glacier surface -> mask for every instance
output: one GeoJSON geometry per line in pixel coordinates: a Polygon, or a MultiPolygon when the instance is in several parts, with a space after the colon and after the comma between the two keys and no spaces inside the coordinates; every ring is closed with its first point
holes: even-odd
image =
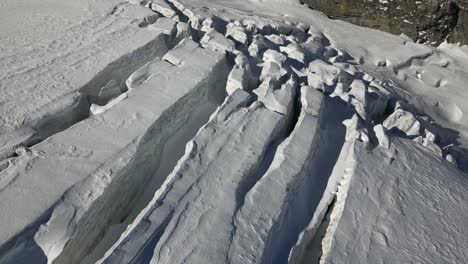
{"type": "Polygon", "coordinates": [[[6,0],[0,4],[0,217],[0,263],[29,263],[312,263],[464,263],[468,257],[468,156],[468,47],[445,43],[434,47],[413,43],[410,39],[337,21],[309,9],[294,0],[181,0],[109,1],[79,0],[71,2],[52,0],[39,2],[6,0]]]}

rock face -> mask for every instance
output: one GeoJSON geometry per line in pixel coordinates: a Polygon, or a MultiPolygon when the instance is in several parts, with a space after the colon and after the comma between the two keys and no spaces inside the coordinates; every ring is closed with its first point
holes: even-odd
{"type": "Polygon", "coordinates": [[[468,44],[468,30],[466,29],[466,25],[468,25],[468,0],[459,0],[457,2],[459,9],[457,24],[453,31],[450,35],[449,37],[449,41],[454,42],[459,42],[464,44],[468,44]]]}
{"type": "Polygon", "coordinates": [[[447,39],[452,42],[468,43],[467,39],[465,26],[468,22],[468,18],[464,18],[465,9],[463,6],[467,5],[468,1],[436,0],[418,1],[396,0],[387,1],[367,0],[303,0],[302,2],[312,8],[323,12],[330,17],[347,21],[358,25],[377,29],[395,34],[404,34],[408,36],[416,42],[437,45],[447,39]]]}

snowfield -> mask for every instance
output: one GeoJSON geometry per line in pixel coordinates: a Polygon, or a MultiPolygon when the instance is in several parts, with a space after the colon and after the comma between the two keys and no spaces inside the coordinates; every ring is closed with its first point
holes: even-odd
{"type": "Polygon", "coordinates": [[[468,258],[468,129],[468,47],[444,43],[436,48],[413,43],[410,39],[329,19],[293,0],[232,0],[62,1],[3,0],[0,9],[0,263],[110,263],[465,263],[468,258]]]}

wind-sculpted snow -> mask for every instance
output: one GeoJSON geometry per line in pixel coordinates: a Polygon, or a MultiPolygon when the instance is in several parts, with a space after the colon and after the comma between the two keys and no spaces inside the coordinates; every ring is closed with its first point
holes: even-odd
{"type": "Polygon", "coordinates": [[[364,259],[369,263],[389,262],[408,263],[416,262],[427,263],[464,263],[468,251],[466,234],[462,229],[467,223],[467,213],[468,203],[465,197],[468,187],[466,176],[442,159],[420,145],[407,140],[395,139],[392,143],[393,153],[382,149],[378,149],[368,154],[363,144],[357,144],[355,150],[356,164],[340,220],[330,238],[330,251],[323,258],[323,263],[357,263],[364,259]]]}
{"type": "Polygon", "coordinates": [[[320,190],[314,186],[317,180],[311,179],[315,176],[308,173],[311,163],[314,159],[314,155],[323,155],[317,151],[319,138],[316,134],[319,129],[318,120],[322,111],[323,95],[310,87],[303,87],[301,94],[303,107],[295,128],[289,137],[280,144],[273,160],[268,170],[265,174],[246,195],[244,204],[237,215],[235,221],[235,232],[230,253],[230,263],[268,263],[281,258],[280,252],[287,248],[289,235],[295,243],[293,232],[294,228],[300,228],[299,223],[307,214],[308,208],[313,209],[312,200],[305,204],[305,199],[295,201],[296,197],[291,196],[291,192],[299,196],[308,197],[302,193],[301,186],[308,186],[309,191],[315,192],[320,196],[320,190]],[[299,208],[293,208],[300,203],[299,208]],[[264,203],[270,205],[264,207],[264,203]]]}
{"type": "MultiPolygon", "coordinates": [[[[466,148],[468,136],[465,80],[468,75],[468,53],[465,48],[446,45],[436,48],[415,44],[408,39],[331,20],[290,0],[261,1],[161,0],[115,3],[80,0],[75,4],[87,6],[73,17],[76,21],[68,32],[50,21],[49,29],[57,29],[57,37],[42,50],[40,44],[32,45],[34,52],[19,48],[0,48],[0,65],[8,66],[0,70],[0,110],[4,108],[0,123],[0,263],[378,263],[382,262],[461,263],[468,258],[466,227],[468,157],[466,148]]],[[[13,35],[13,39],[0,40],[0,44],[23,40],[26,36],[13,35]]],[[[67,21],[54,10],[49,10],[60,22],[67,21]]],[[[48,33],[41,25],[37,30],[48,33]]]]}
{"type": "Polygon", "coordinates": [[[20,146],[31,146],[89,116],[89,106],[96,101],[101,89],[111,82],[116,82],[122,93],[126,90],[123,82],[134,70],[167,51],[170,45],[170,38],[158,31],[139,27],[141,21],[154,22],[158,16],[141,6],[128,3],[116,7],[114,11],[105,17],[92,16],[82,25],[78,25],[51,40],[49,48],[38,52],[31,51],[18,55],[1,59],[0,64],[6,70],[1,72],[0,95],[2,99],[0,123],[0,157],[4,158],[13,155],[13,148],[20,146]]]}
{"type": "Polygon", "coordinates": [[[238,195],[246,191],[243,183],[256,173],[269,146],[278,140],[286,125],[287,117],[264,108],[259,102],[246,106],[250,97],[245,91],[237,90],[225,103],[187,146],[186,153],[161,189],[157,193],[150,205],[144,210],[138,222],[130,228],[108,258],[104,259],[102,263],[127,263],[131,261],[138,263],[149,257],[153,263],[180,263],[185,261],[197,263],[213,263],[226,258],[232,238],[232,221],[238,205],[244,197],[238,195]],[[263,133],[253,133],[260,127],[263,133]],[[170,253],[176,248],[177,254],[170,253]],[[178,247],[184,243],[183,249],[178,247]]]}
{"type": "MultiPolygon", "coordinates": [[[[50,261],[64,254],[64,263],[78,261],[89,253],[97,239],[105,233],[110,223],[125,219],[145,188],[150,188],[154,192],[180,156],[184,146],[179,144],[190,139],[207,119],[216,106],[218,100],[223,98],[225,81],[228,70],[224,55],[199,48],[186,49],[188,40],[167,54],[183,52],[183,58],[190,60],[183,66],[176,66],[157,58],[143,67],[144,73],[138,80],[139,84],[132,83],[126,98],[108,111],[88,119],[30,149],[18,158],[19,166],[12,166],[2,171],[3,175],[14,175],[11,183],[4,187],[0,194],[2,198],[1,207],[13,214],[23,215],[21,220],[12,221],[7,214],[2,214],[1,222],[10,228],[2,230],[2,240],[6,241],[43,214],[44,219],[34,224],[41,225],[37,231],[31,230],[13,239],[20,243],[33,238],[50,261]],[[22,206],[14,206],[13,197],[22,206]],[[49,183],[53,181],[55,186],[52,190],[49,183]]],[[[11,261],[21,256],[11,256],[7,254],[6,258],[11,261]]]]}

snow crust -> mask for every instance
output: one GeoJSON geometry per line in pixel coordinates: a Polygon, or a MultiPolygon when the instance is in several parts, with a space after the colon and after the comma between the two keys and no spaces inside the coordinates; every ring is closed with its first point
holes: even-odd
{"type": "Polygon", "coordinates": [[[0,65],[2,69],[0,77],[2,80],[0,90],[2,116],[0,122],[0,156],[4,158],[12,155],[12,149],[19,145],[32,145],[86,117],[90,109],[83,109],[93,102],[93,98],[109,81],[116,81],[123,91],[122,83],[133,71],[155,57],[164,53],[168,47],[168,38],[156,31],[141,27],[142,23],[154,22],[157,15],[144,7],[130,3],[116,5],[110,1],[103,1],[99,4],[89,3],[84,0],[66,4],[52,0],[37,7],[38,16],[31,20],[42,26],[36,27],[26,20],[15,24],[17,18],[11,18],[10,10],[34,10],[37,4],[23,7],[24,3],[6,3],[7,8],[2,8],[2,32],[2,45],[0,65]],[[16,28],[20,33],[7,35],[11,28],[16,28]],[[93,6],[92,10],[86,10],[87,5],[93,6]],[[67,14],[78,12],[69,18],[67,14]],[[46,5],[54,8],[47,9],[46,5]]]}
{"type": "Polygon", "coordinates": [[[427,263],[463,263],[463,256],[467,250],[467,238],[464,232],[458,229],[467,223],[466,211],[462,208],[468,207],[465,197],[468,187],[465,175],[427,149],[412,141],[396,139],[391,144],[397,151],[392,154],[380,148],[369,154],[361,144],[356,145],[355,153],[356,163],[342,215],[333,235],[330,252],[324,257],[323,263],[341,263],[346,262],[355,263],[365,258],[369,263],[388,262],[399,262],[408,263],[420,261],[427,263]],[[411,171],[411,177],[408,177],[407,171],[411,171]]]}
{"type": "MultiPolygon", "coordinates": [[[[3,177],[11,178],[0,194],[2,198],[1,207],[13,214],[22,215],[21,219],[10,218],[8,214],[2,214],[2,223],[10,227],[1,231],[1,240],[5,242],[40,217],[45,219],[36,223],[42,225],[36,230],[26,231],[26,239],[33,239],[42,249],[50,262],[61,254],[67,243],[71,260],[78,261],[103,231],[98,226],[121,216],[123,208],[134,206],[134,200],[148,183],[157,169],[165,164],[159,165],[158,160],[169,162],[163,155],[175,156],[174,161],[178,159],[174,150],[164,150],[165,142],[186,129],[192,129],[201,126],[216,106],[217,98],[223,98],[224,88],[216,82],[222,82],[223,71],[228,71],[224,57],[220,54],[187,45],[179,45],[165,55],[172,57],[180,55],[192,62],[180,67],[157,58],[145,65],[138,73],[145,72],[137,79],[133,76],[127,98],[113,106],[111,110],[89,118],[35,146],[19,157],[16,162],[23,165],[10,167],[0,172],[3,177]],[[81,243],[79,248],[74,248],[70,240],[85,235],[88,245],[81,243]],[[93,211],[109,210],[106,216],[93,219],[93,211]],[[92,222],[98,232],[88,229],[92,222]],[[53,182],[53,189],[50,188],[49,182],[53,182]]],[[[7,256],[5,258],[13,260],[21,256],[7,256]]],[[[190,138],[190,133],[177,139],[190,138]]],[[[161,184],[164,179],[155,180],[161,184]]]]}

